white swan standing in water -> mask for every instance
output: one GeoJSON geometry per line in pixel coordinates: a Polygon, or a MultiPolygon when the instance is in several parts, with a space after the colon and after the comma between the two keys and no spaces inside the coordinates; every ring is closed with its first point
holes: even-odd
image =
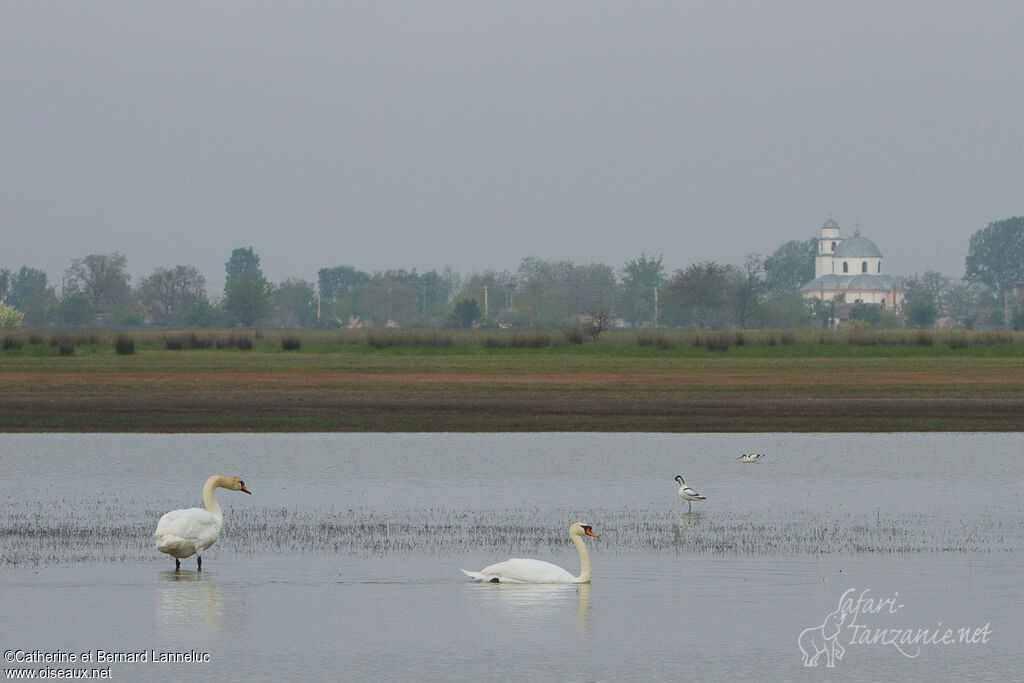
{"type": "Polygon", "coordinates": [[[579,554],[581,569],[579,576],[574,576],[564,569],[551,563],[534,559],[515,558],[488,566],[479,572],[473,572],[462,569],[463,573],[476,581],[498,583],[573,583],[586,584],[591,582],[591,564],[589,554],[583,542],[584,535],[598,538],[591,526],[576,522],[569,528],[570,537],[579,554]]]}
{"type": "Polygon", "coordinates": [[[203,489],[203,500],[206,509],[196,508],[173,510],[163,515],[159,521],[154,535],[157,539],[156,549],[175,558],[176,570],[180,568],[180,559],[188,557],[194,554],[197,558],[197,569],[201,571],[202,562],[201,557],[203,550],[213,545],[218,538],[223,519],[223,514],[214,494],[216,487],[252,494],[239,477],[214,476],[210,477],[206,482],[203,489]]]}
{"type": "Polygon", "coordinates": [[[691,511],[692,501],[701,501],[705,500],[705,497],[699,494],[693,489],[686,485],[681,475],[677,475],[674,480],[679,483],[680,486],[678,492],[679,496],[688,503],[688,512],[691,511]]]}

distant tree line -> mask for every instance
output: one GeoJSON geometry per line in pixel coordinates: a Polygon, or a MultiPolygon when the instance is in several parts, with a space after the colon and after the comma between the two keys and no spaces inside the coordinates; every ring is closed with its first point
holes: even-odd
{"type": "MultiPolygon", "coordinates": [[[[160,266],[133,286],[123,254],[93,254],[72,260],[57,287],[42,270],[23,265],[15,271],[0,267],[0,326],[52,327],[109,326],[332,328],[347,327],[493,327],[549,329],[580,325],[594,320],[631,327],[664,327],[696,329],[821,327],[834,315],[836,302],[803,299],[798,289],[813,278],[817,239],[787,241],[769,256],[751,255],[740,265],[703,261],[666,274],[662,258],[642,254],[617,269],[608,264],[581,264],[530,257],[522,259],[516,271],[486,271],[463,276],[455,272],[390,270],[367,273],[346,264],[321,268],[316,283],[294,277],[272,284],[263,274],[260,257],[251,247],[234,249],[226,263],[224,291],[211,296],[203,276],[193,265],[160,266]]],[[[955,280],[932,270],[903,279],[906,301],[902,312],[887,311],[872,305],[855,305],[848,315],[872,327],[927,327],[946,316],[966,327],[1024,328],[1024,218],[1009,218],[973,233],[969,242],[963,279],[955,280]]]]}

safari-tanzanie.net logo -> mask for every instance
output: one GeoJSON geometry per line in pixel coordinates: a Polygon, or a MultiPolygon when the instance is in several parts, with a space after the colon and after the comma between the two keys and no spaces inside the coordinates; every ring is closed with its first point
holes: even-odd
{"type": "Polygon", "coordinates": [[[893,648],[906,658],[917,658],[927,647],[986,644],[992,633],[990,623],[979,626],[947,626],[939,622],[932,626],[919,627],[906,624],[900,612],[906,605],[899,600],[897,591],[888,597],[874,597],[869,588],[858,592],[856,588],[849,588],[840,597],[838,607],[827,615],[821,624],[806,629],[799,634],[798,643],[804,667],[816,667],[823,661],[827,667],[835,667],[837,661],[842,659],[849,648],[864,647],[878,647],[893,648]]]}

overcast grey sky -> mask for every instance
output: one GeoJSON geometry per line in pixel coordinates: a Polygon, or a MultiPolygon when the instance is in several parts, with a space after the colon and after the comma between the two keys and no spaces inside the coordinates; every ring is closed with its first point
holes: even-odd
{"type": "Polygon", "coordinates": [[[254,246],[269,279],[315,278],[318,268],[345,264],[362,269],[516,269],[523,256],[621,265],[642,253],[663,256],[668,272],[704,259],[739,264],[748,253],[769,254],[786,240],[813,238],[830,212],[849,236],[857,226],[884,251],[886,272],[899,275],[934,269],[959,278],[970,234],[994,221],[1024,212],[1024,2],[935,2],[495,2],[52,2],[5,0],[0,6],[0,267],[38,266],[56,282],[73,257],[120,251],[136,281],[161,265],[194,264],[207,276],[212,294],[222,288],[225,262],[235,246],[254,246]]]}

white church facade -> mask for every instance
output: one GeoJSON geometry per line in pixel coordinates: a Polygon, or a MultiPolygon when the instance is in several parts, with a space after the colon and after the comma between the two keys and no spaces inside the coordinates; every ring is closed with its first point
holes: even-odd
{"type": "Polygon", "coordinates": [[[900,282],[895,278],[882,272],[882,253],[876,244],[856,231],[852,237],[841,238],[839,224],[830,218],[821,228],[815,263],[815,279],[801,287],[801,295],[807,299],[816,298],[830,300],[839,295],[842,303],[861,303],[878,304],[885,308],[894,309],[903,306],[904,294],[900,282]]]}

